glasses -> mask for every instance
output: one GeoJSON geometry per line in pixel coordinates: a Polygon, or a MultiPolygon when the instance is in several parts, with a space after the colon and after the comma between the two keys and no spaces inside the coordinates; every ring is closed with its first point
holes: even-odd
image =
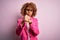
{"type": "Polygon", "coordinates": [[[32,11],[34,10],[28,9],[25,10],[28,11],[32,11]]]}

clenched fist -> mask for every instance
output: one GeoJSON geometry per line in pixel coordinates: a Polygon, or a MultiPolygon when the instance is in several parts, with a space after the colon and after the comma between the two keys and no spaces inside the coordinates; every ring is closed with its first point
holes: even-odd
{"type": "Polygon", "coordinates": [[[27,15],[25,15],[24,19],[27,23],[30,19],[31,18],[27,15]]]}

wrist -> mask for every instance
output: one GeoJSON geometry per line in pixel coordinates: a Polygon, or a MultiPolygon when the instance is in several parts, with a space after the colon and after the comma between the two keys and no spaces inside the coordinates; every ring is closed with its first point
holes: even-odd
{"type": "Polygon", "coordinates": [[[29,20],[29,24],[33,23],[31,22],[33,21],[29,20]]]}

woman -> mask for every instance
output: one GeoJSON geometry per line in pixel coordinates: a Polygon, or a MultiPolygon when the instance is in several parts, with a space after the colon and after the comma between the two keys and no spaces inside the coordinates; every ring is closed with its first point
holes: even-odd
{"type": "Polygon", "coordinates": [[[16,30],[16,34],[21,37],[20,40],[38,40],[36,36],[39,34],[38,26],[38,22],[37,18],[34,18],[34,17],[36,14],[37,9],[35,4],[31,2],[30,3],[26,3],[22,6],[21,11],[22,17],[19,19],[17,21],[18,24],[16,30]]]}

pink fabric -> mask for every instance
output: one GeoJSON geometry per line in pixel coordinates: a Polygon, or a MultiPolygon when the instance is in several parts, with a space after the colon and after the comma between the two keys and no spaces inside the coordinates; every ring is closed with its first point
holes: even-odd
{"type": "MultiPolygon", "coordinates": [[[[24,24],[21,28],[21,23],[23,19],[24,18],[20,18],[19,20],[18,18],[17,25],[18,23],[16,30],[16,34],[21,37],[20,40],[28,40],[28,37],[27,32],[28,34],[26,24],[25,22],[24,24]]],[[[38,40],[36,36],[39,34],[38,26],[38,22],[37,18],[32,18],[31,16],[32,24],[30,24],[29,31],[30,40],[38,40]]]]}

